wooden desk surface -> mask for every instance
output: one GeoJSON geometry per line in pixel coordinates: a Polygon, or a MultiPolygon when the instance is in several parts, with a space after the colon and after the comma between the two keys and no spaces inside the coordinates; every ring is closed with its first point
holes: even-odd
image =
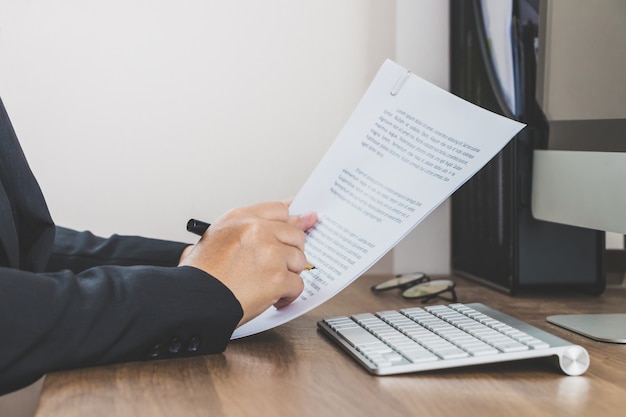
{"type": "Polygon", "coordinates": [[[459,302],[482,302],[587,348],[591,357],[591,366],[582,377],[570,377],[562,374],[555,363],[544,359],[397,376],[372,377],[346,354],[315,329],[317,320],[335,315],[346,315],[421,304],[404,300],[396,293],[372,294],[368,288],[381,277],[364,276],[328,302],[313,311],[274,330],[232,342],[224,354],[185,359],[126,364],[47,375],[36,417],[57,416],[187,416],[377,416],[437,415],[482,416],[616,416],[626,414],[626,345],[596,342],[551,325],[545,321],[546,315],[579,312],[626,312],[626,290],[610,290],[599,297],[579,295],[512,297],[457,278],[459,302]]]}

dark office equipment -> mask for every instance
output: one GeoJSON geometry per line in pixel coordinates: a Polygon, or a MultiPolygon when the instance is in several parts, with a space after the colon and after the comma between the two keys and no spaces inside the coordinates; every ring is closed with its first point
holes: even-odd
{"type": "Polygon", "coordinates": [[[525,289],[578,288],[594,293],[601,293],[605,286],[604,258],[605,250],[604,232],[546,221],[536,220],[531,211],[531,194],[533,150],[547,148],[549,124],[535,97],[537,61],[538,26],[540,9],[538,0],[514,1],[512,43],[516,99],[512,106],[505,98],[504,90],[497,77],[487,38],[480,0],[451,0],[451,91],[458,96],[490,110],[526,123],[527,127],[481,171],[452,196],[452,245],[451,264],[454,272],[513,294],[525,289]]]}

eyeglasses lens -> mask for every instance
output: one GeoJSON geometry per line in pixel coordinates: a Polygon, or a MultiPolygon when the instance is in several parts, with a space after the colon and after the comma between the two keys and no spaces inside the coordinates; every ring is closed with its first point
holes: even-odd
{"type": "Polygon", "coordinates": [[[405,290],[402,294],[403,297],[408,298],[430,298],[447,291],[453,291],[455,284],[452,280],[435,280],[416,285],[409,288],[405,290]]]}
{"type": "Polygon", "coordinates": [[[419,282],[423,282],[424,280],[428,279],[425,274],[421,273],[415,273],[411,274],[402,274],[395,277],[389,280],[383,282],[372,287],[372,291],[382,291],[390,289],[399,288],[406,288],[406,287],[419,282]]]}

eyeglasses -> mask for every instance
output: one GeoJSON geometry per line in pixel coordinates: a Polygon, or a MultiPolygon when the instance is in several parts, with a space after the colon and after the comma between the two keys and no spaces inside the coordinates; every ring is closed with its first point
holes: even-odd
{"type": "Polygon", "coordinates": [[[393,278],[373,286],[371,290],[375,292],[385,291],[398,288],[402,290],[402,297],[410,299],[421,299],[424,304],[433,299],[438,297],[451,302],[457,302],[457,298],[455,290],[455,282],[451,280],[443,279],[432,280],[427,274],[419,272],[399,274],[393,278]],[[445,292],[450,292],[450,296],[442,296],[445,292]]]}

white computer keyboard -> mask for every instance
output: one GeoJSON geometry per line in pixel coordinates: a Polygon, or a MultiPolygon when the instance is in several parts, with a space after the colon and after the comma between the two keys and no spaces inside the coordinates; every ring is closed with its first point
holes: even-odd
{"type": "Polygon", "coordinates": [[[568,342],[547,332],[479,303],[467,304],[456,304],[409,308],[397,311],[386,311],[323,319],[318,322],[318,328],[343,347],[363,366],[370,372],[377,375],[387,375],[510,361],[551,356],[556,356],[562,371],[569,375],[582,375],[589,367],[589,355],[583,347],[568,342]]]}

